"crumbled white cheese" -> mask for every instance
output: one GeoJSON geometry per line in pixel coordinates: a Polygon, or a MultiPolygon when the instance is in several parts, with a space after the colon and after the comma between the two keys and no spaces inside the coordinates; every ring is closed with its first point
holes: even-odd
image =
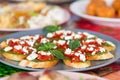
{"type": "Polygon", "coordinates": [[[54,33],[48,33],[47,36],[48,38],[52,38],[54,35],[54,33]]]}
{"type": "Polygon", "coordinates": [[[24,41],[20,41],[20,44],[25,44],[25,42],[24,41]]]}
{"type": "Polygon", "coordinates": [[[46,53],[48,56],[52,54],[49,52],[46,53]]]}
{"type": "Polygon", "coordinates": [[[73,36],[65,36],[64,39],[67,40],[73,39],[73,36]]]}
{"type": "Polygon", "coordinates": [[[86,38],[91,38],[95,37],[95,36],[89,33],[85,32],[82,33],[84,34],[88,37],[86,38]]]}
{"type": "Polygon", "coordinates": [[[88,46],[84,45],[80,48],[82,49],[86,49],[87,47],[88,46]]]}
{"type": "Polygon", "coordinates": [[[36,41],[39,37],[39,35],[35,35],[33,38],[33,40],[35,40],[36,41]]]}
{"type": "Polygon", "coordinates": [[[52,43],[57,44],[57,41],[55,40],[52,41],[54,42],[52,43]]]}
{"type": "Polygon", "coordinates": [[[87,50],[89,51],[93,51],[95,49],[92,47],[88,47],[87,50]]]}
{"type": "Polygon", "coordinates": [[[47,55],[46,52],[42,51],[37,52],[42,55],[47,55]]]}
{"type": "Polygon", "coordinates": [[[42,38],[41,41],[41,43],[46,43],[50,41],[46,38],[42,38]]]}
{"type": "Polygon", "coordinates": [[[67,42],[64,40],[58,40],[58,44],[63,45],[67,42]]]}
{"type": "Polygon", "coordinates": [[[30,44],[28,45],[33,46],[35,42],[36,41],[30,40],[26,40],[27,44],[30,44]]]}
{"type": "Polygon", "coordinates": [[[94,42],[96,40],[86,40],[85,42],[89,43],[90,42],[94,42]]]}
{"type": "Polygon", "coordinates": [[[65,32],[65,30],[59,30],[55,32],[58,34],[60,34],[65,32]]]}
{"type": "Polygon", "coordinates": [[[80,54],[81,53],[77,52],[76,51],[75,56],[80,56],[80,54]]]}
{"type": "Polygon", "coordinates": [[[5,50],[6,52],[12,50],[13,48],[9,46],[8,46],[4,48],[4,52],[5,50]]]}
{"type": "Polygon", "coordinates": [[[31,54],[27,56],[28,61],[29,60],[33,60],[37,58],[39,56],[34,52],[31,53],[31,54]]]}
{"type": "Polygon", "coordinates": [[[86,58],[84,54],[80,54],[80,60],[85,61],[86,61],[86,58]]]}
{"type": "Polygon", "coordinates": [[[99,47],[100,51],[101,52],[105,52],[105,48],[101,47],[99,47]]]}
{"type": "Polygon", "coordinates": [[[90,47],[95,47],[95,45],[87,45],[90,47]]]}
{"type": "Polygon", "coordinates": [[[20,45],[15,45],[14,48],[18,50],[22,49],[22,46],[20,45]]]}
{"type": "Polygon", "coordinates": [[[73,37],[76,39],[82,38],[81,37],[81,35],[77,34],[73,37]]]}
{"type": "Polygon", "coordinates": [[[23,47],[23,49],[22,49],[24,53],[29,53],[27,49],[27,47],[23,47]]]}
{"type": "Polygon", "coordinates": [[[97,43],[101,45],[103,41],[103,40],[99,38],[96,39],[97,43]]]}
{"type": "Polygon", "coordinates": [[[19,38],[23,40],[30,39],[34,36],[22,36],[24,37],[21,37],[19,38]]]}
{"type": "Polygon", "coordinates": [[[95,55],[96,54],[96,50],[92,52],[92,55],[95,55]]]}
{"type": "Polygon", "coordinates": [[[65,54],[71,54],[72,50],[69,48],[68,47],[65,51],[65,54]]]}

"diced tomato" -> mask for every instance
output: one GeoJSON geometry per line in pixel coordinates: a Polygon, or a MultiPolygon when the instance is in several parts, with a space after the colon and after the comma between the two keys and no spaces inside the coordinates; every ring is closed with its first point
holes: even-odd
{"type": "Polygon", "coordinates": [[[69,47],[66,43],[63,45],[58,45],[57,48],[60,49],[67,49],[69,47]]]}
{"type": "Polygon", "coordinates": [[[62,32],[61,34],[56,34],[51,38],[60,38],[62,36],[62,32]]]}
{"type": "Polygon", "coordinates": [[[81,33],[82,38],[81,36],[80,40],[84,40],[86,37],[86,35],[82,34],[81,33]]]}
{"type": "Polygon", "coordinates": [[[41,39],[45,37],[42,35],[40,35],[38,39],[35,41],[38,43],[40,43],[41,39]]]}
{"type": "Polygon", "coordinates": [[[21,54],[25,54],[24,53],[22,50],[18,50],[14,48],[12,51],[15,53],[21,54]]]}
{"type": "Polygon", "coordinates": [[[46,60],[50,60],[54,57],[53,56],[43,55],[39,54],[37,58],[38,60],[42,60],[42,61],[46,60]]]}
{"type": "Polygon", "coordinates": [[[7,43],[11,46],[14,46],[19,44],[19,42],[14,42],[11,40],[7,43]]]}
{"type": "Polygon", "coordinates": [[[23,46],[31,46],[29,44],[25,42],[25,43],[21,45],[23,46]]]}

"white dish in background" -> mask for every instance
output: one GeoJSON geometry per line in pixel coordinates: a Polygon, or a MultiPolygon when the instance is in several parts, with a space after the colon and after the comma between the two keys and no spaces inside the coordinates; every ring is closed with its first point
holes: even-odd
{"type": "MultiPolygon", "coordinates": [[[[40,13],[38,16],[31,16],[35,18],[33,19],[34,18],[30,18],[29,22],[31,25],[31,27],[29,28],[0,28],[0,31],[24,31],[29,30],[40,29],[44,27],[44,26],[57,24],[58,25],[64,24],[66,22],[70,19],[70,13],[66,10],[58,6],[51,6],[55,8],[50,10],[48,15],[44,16],[43,17],[40,13]],[[55,23],[55,19],[56,21],[58,23],[55,23]],[[36,27],[36,22],[38,24],[36,27]]],[[[50,6],[46,7],[47,8],[50,6]]]]}
{"type": "MultiPolygon", "coordinates": [[[[87,6],[90,1],[91,0],[81,0],[77,1],[71,4],[70,6],[70,10],[75,14],[78,16],[80,16],[80,17],[88,20],[95,24],[107,26],[114,27],[120,27],[120,18],[105,18],[93,16],[87,15],[85,12],[87,6]]],[[[107,4],[107,5],[111,5],[113,1],[114,0],[105,0],[107,4]]]]}
{"type": "MultiPolygon", "coordinates": [[[[82,73],[70,72],[62,71],[58,71],[61,73],[65,76],[69,78],[69,80],[89,80],[87,79],[92,80],[107,80],[109,79],[105,79],[100,77],[87,74],[82,73]],[[74,75],[76,76],[73,76],[74,75]]],[[[38,76],[42,74],[42,72],[31,72],[29,73],[35,76],[38,76]]],[[[3,77],[5,78],[1,78],[0,80],[7,80],[7,77],[3,77]]]]}

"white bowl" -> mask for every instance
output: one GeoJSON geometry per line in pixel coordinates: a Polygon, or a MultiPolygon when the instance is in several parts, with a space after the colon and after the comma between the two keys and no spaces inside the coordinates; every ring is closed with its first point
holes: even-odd
{"type": "MultiPolygon", "coordinates": [[[[75,14],[78,16],[79,16],[90,21],[95,24],[107,26],[114,27],[120,27],[120,18],[106,18],[94,16],[87,15],[85,12],[87,6],[90,1],[91,0],[79,0],[81,1],[77,1],[71,4],[70,6],[70,10],[75,14]]],[[[113,0],[105,0],[108,6],[110,6],[112,4],[113,0]]]]}

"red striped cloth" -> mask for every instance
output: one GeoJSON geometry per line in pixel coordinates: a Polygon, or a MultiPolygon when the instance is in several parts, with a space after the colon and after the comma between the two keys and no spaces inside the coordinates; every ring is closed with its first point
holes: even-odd
{"type": "Polygon", "coordinates": [[[109,27],[107,26],[102,26],[93,24],[90,22],[86,20],[81,20],[76,22],[77,28],[90,30],[102,33],[113,37],[120,41],[120,28],[109,27]]]}

